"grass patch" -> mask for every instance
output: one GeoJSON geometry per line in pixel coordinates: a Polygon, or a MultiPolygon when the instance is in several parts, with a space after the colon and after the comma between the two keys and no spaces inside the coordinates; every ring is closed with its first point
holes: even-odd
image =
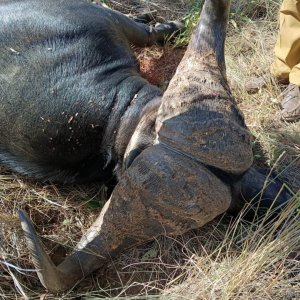
{"type": "Polygon", "coordinates": [[[180,284],[164,291],[165,299],[285,299],[298,299],[300,295],[299,276],[299,261],[298,257],[299,241],[299,216],[296,212],[300,199],[298,194],[288,209],[284,211],[276,222],[268,222],[266,218],[255,223],[246,223],[241,218],[228,225],[227,229],[219,227],[221,232],[215,231],[202,246],[204,248],[196,255],[191,255],[186,265],[187,279],[180,284]],[[220,238],[216,239],[217,234],[221,234],[220,238]]]}
{"type": "Polygon", "coordinates": [[[193,31],[193,30],[197,24],[198,23],[204,1],[193,1],[189,12],[182,20],[185,26],[185,30],[178,35],[175,40],[174,47],[182,47],[187,46],[191,35],[193,31]]]}

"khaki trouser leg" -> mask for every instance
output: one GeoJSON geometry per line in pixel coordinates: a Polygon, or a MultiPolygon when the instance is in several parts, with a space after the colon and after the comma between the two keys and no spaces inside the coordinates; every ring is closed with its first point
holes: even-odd
{"type": "Polygon", "coordinates": [[[280,79],[288,80],[292,83],[300,86],[300,0],[284,0],[280,10],[280,29],[279,34],[275,48],[275,60],[271,67],[271,73],[276,77],[280,79]]]}

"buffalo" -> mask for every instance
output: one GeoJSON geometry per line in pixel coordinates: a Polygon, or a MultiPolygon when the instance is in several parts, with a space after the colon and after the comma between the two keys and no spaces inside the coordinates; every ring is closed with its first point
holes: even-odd
{"type": "MultiPolygon", "coordinates": [[[[117,184],[94,224],[83,236],[71,255],[57,266],[51,261],[25,212],[20,210],[19,215],[31,255],[41,283],[50,291],[57,292],[72,288],[77,282],[106,263],[125,249],[152,239],[158,235],[179,235],[189,230],[200,227],[226,211],[235,212],[258,194],[264,185],[265,176],[252,167],[253,159],[250,133],[231,93],[226,77],[224,54],[224,44],[230,4],[230,0],[206,0],[201,15],[200,21],[192,36],[185,54],[165,93],[141,77],[136,59],[131,50],[131,45],[145,46],[160,42],[180,29],[182,24],[175,22],[168,22],[154,26],[138,23],[122,14],[107,8],[78,0],[5,0],[0,2],[0,162],[11,170],[41,181],[68,183],[80,183],[94,181],[104,181],[112,176],[117,177],[117,184]]],[[[262,210],[273,205],[273,200],[280,189],[280,183],[271,181],[256,204],[262,210]]],[[[279,207],[288,201],[289,195],[283,192],[276,200],[275,206],[279,207]]]]}

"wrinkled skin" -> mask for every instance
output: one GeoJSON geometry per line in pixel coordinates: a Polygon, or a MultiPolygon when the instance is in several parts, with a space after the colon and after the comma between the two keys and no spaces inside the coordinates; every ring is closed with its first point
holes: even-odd
{"type": "MultiPolygon", "coordinates": [[[[0,116],[0,159],[3,164],[16,171],[36,179],[68,183],[107,179],[117,170],[118,183],[94,224],[84,235],[72,254],[56,267],[46,253],[25,212],[20,211],[20,219],[37,272],[42,284],[50,291],[57,292],[71,288],[81,279],[102,266],[124,249],[147,241],[160,234],[177,235],[205,224],[227,210],[234,211],[239,209],[249,197],[254,198],[264,185],[265,177],[252,168],[251,138],[242,114],[237,107],[227,83],[224,56],[224,44],[229,7],[229,0],[206,0],[200,22],[195,31],[185,55],[164,96],[158,88],[150,84],[139,75],[136,61],[130,50],[130,44],[143,46],[162,40],[176,31],[180,25],[170,22],[151,29],[146,24],[138,24],[119,13],[97,6],[78,1],[41,0],[5,1],[0,3],[0,95],[1,99],[0,116]]],[[[260,197],[264,199],[274,199],[280,187],[272,182],[260,197]]],[[[275,203],[279,206],[286,201],[288,195],[281,195],[275,203]]],[[[263,205],[270,206],[273,201],[269,200],[263,205]]]]}

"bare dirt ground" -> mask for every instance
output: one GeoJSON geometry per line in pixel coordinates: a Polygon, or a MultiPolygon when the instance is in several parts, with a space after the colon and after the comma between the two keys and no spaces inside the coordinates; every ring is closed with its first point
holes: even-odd
{"type": "MultiPolygon", "coordinates": [[[[232,14],[226,46],[226,55],[228,79],[238,103],[244,113],[248,126],[252,133],[256,165],[273,169],[292,191],[295,197],[289,209],[282,214],[275,224],[269,224],[266,220],[259,223],[248,223],[239,219],[234,222],[227,216],[223,216],[200,229],[176,238],[168,237],[161,237],[154,241],[124,252],[118,259],[113,261],[104,269],[87,278],[71,291],[63,295],[50,295],[42,288],[32,266],[17,217],[18,208],[23,208],[28,212],[47,248],[57,263],[67,253],[71,252],[84,231],[92,224],[106,199],[107,189],[99,184],[79,186],[63,186],[39,183],[12,173],[2,168],[0,174],[0,299],[190,299],[300,299],[300,264],[298,260],[300,227],[297,216],[293,220],[300,200],[300,122],[288,124],[280,120],[280,93],[284,87],[277,85],[268,72],[273,55],[273,48],[276,38],[277,22],[266,2],[261,1],[261,8],[253,11],[254,19],[239,23],[232,14]],[[247,94],[244,87],[247,80],[254,75],[263,75],[267,82],[267,86],[254,95],[247,94]],[[260,14],[265,11],[265,15],[261,19],[256,19],[260,14]]],[[[170,45],[163,48],[156,46],[144,49],[134,49],[140,64],[141,73],[151,82],[165,89],[184,52],[184,48],[175,49],[170,45]]],[[[125,13],[133,15],[140,12],[158,10],[158,17],[166,19],[181,18],[187,14],[191,6],[187,0],[177,0],[135,1],[125,0],[121,1],[107,1],[108,5],[125,13]]],[[[242,2],[237,2],[234,7],[237,11],[242,2]]]]}

